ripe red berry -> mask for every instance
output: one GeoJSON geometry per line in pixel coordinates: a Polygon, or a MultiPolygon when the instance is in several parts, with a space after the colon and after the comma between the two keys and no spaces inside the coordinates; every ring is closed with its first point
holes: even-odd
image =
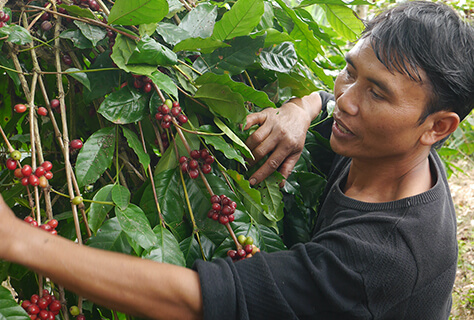
{"type": "Polygon", "coordinates": [[[16,168],[14,171],[14,176],[19,179],[20,179],[24,177],[22,173],[21,174],[21,170],[20,168],[16,168]]]}
{"type": "Polygon", "coordinates": [[[69,65],[73,64],[72,63],[72,58],[68,55],[64,55],[63,54],[62,59],[64,63],[64,64],[69,65]]]}
{"type": "Polygon", "coordinates": [[[187,172],[189,167],[188,164],[188,162],[185,162],[181,163],[180,167],[182,172],[187,172]]]}
{"type": "Polygon", "coordinates": [[[54,312],[55,311],[59,311],[61,308],[61,304],[59,300],[54,300],[54,302],[53,300],[49,306],[49,310],[54,312]]]}
{"type": "Polygon", "coordinates": [[[49,311],[45,310],[41,310],[38,315],[39,315],[39,318],[43,320],[47,320],[49,316],[49,311]]]}
{"type": "Polygon", "coordinates": [[[21,305],[22,308],[26,310],[28,309],[28,308],[31,304],[32,303],[28,300],[24,300],[21,305]]]}
{"type": "Polygon", "coordinates": [[[163,122],[171,122],[172,118],[171,115],[167,114],[166,113],[163,117],[163,122]]]}
{"type": "Polygon", "coordinates": [[[51,226],[51,228],[55,229],[58,225],[58,220],[54,219],[52,219],[46,223],[49,223],[47,224],[51,226]]]}
{"type": "Polygon", "coordinates": [[[161,106],[161,113],[166,114],[168,114],[170,111],[170,107],[169,109],[168,105],[164,104],[162,105],[161,106]]]}
{"type": "Polygon", "coordinates": [[[244,246],[244,249],[248,255],[249,254],[252,253],[253,249],[253,245],[249,244],[248,244],[244,246]]]}
{"type": "Polygon", "coordinates": [[[6,162],[6,165],[9,170],[15,170],[17,167],[17,161],[13,160],[12,158],[8,158],[6,162]]]}
{"type": "Polygon", "coordinates": [[[90,9],[92,9],[93,11],[97,11],[101,8],[100,7],[96,0],[89,0],[88,2],[90,9]]]}
{"type": "Polygon", "coordinates": [[[161,112],[157,112],[155,115],[155,119],[159,121],[161,121],[163,118],[163,114],[161,112]]]}
{"type": "Polygon", "coordinates": [[[230,258],[234,260],[235,259],[237,258],[237,251],[235,250],[228,250],[227,254],[230,258]]]}
{"type": "Polygon", "coordinates": [[[40,177],[44,175],[46,171],[44,167],[40,166],[35,170],[35,175],[38,177],[40,177]]]}
{"type": "MultiPolygon", "coordinates": [[[[41,226],[40,224],[40,228],[46,231],[48,231],[48,232],[52,230],[51,226],[48,224],[42,224],[41,226]]],[[[38,301],[38,307],[39,305],[39,304],[42,298],[38,301]]]]}
{"type": "Polygon", "coordinates": [[[175,107],[171,108],[171,114],[175,117],[177,117],[181,112],[181,108],[179,107],[175,107]]]}
{"type": "Polygon", "coordinates": [[[48,112],[46,108],[42,107],[39,107],[37,111],[38,114],[42,116],[46,116],[48,112]]]}
{"type": "Polygon", "coordinates": [[[25,186],[29,185],[29,178],[27,177],[25,177],[21,179],[21,183],[24,187],[25,186]]]}
{"type": "Polygon", "coordinates": [[[221,211],[222,208],[220,203],[213,203],[212,205],[212,209],[216,211],[221,211]]]}
{"type": "Polygon", "coordinates": [[[76,315],[76,320],[86,320],[85,316],[81,314],[77,316],[76,315]]]}
{"type": "Polygon", "coordinates": [[[180,107],[180,105],[178,101],[173,101],[172,103],[172,107],[176,108],[179,107],[180,107]]]}
{"type": "Polygon", "coordinates": [[[199,159],[201,156],[200,152],[197,150],[191,150],[190,152],[190,156],[194,159],[199,159]]]}
{"type": "Polygon", "coordinates": [[[143,90],[146,94],[147,93],[151,92],[152,89],[152,85],[150,83],[146,83],[143,88],[143,90]]]}
{"type": "Polygon", "coordinates": [[[135,79],[133,84],[136,89],[138,89],[142,87],[143,87],[143,83],[140,79],[136,78],[138,79],[135,79]]]}
{"type": "Polygon", "coordinates": [[[219,195],[213,194],[215,195],[212,195],[210,199],[211,203],[218,203],[220,202],[220,198],[219,195]]]}
{"type": "Polygon", "coordinates": [[[237,250],[237,255],[241,258],[245,257],[246,255],[246,253],[244,249],[241,248],[237,250]]]}
{"type": "Polygon", "coordinates": [[[171,124],[170,122],[162,121],[161,123],[161,127],[164,129],[166,129],[170,128],[171,124]]]}
{"type": "Polygon", "coordinates": [[[228,217],[223,215],[219,216],[219,223],[224,224],[228,223],[229,221],[228,217]]]}
{"type": "Polygon", "coordinates": [[[233,214],[232,214],[228,216],[229,223],[234,221],[235,218],[233,214]]]}
{"type": "Polygon", "coordinates": [[[41,167],[43,167],[45,171],[49,171],[51,170],[53,166],[51,162],[49,161],[44,161],[41,165],[41,167]]]}
{"type": "Polygon", "coordinates": [[[21,170],[21,174],[22,173],[24,177],[29,177],[32,173],[32,169],[30,165],[24,165],[21,170]]]}
{"type": "Polygon", "coordinates": [[[223,215],[227,215],[227,216],[231,214],[232,212],[232,208],[230,206],[226,205],[222,208],[222,211],[221,211],[223,215]]]}
{"type": "Polygon", "coordinates": [[[196,179],[199,175],[199,171],[196,169],[193,169],[189,170],[189,175],[191,179],[196,179]]]}
{"type": "Polygon", "coordinates": [[[204,163],[211,164],[215,161],[213,160],[215,160],[213,156],[212,155],[208,155],[205,159],[204,161],[206,162],[204,163]]]}
{"type": "Polygon", "coordinates": [[[45,172],[44,176],[47,180],[51,180],[53,177],[53,173],[50,171],[46,171],[48,172],[45,172]]]}
{"type": "Polygon", "coordinates": [[[181,164],[188,161],[188,158],[185,156],[181,156],[179,159],[179,163],[181,164]]]}
{"type": "Polygon", "coordinates": [[[182,124],[185,124],[188,120],[188,119],[184,114],[180,114],[178,117],[178,121],[182,124]]]}
{"type": "Polygon", "coordinates": [[[39,184],[39,179],[36,175],[32,174],[31,174],[28,179],[29,184],[33,186],[38,186],[39,184]]]}
{"type": "Polygon", "coordinates": [[[209,155],[209,151],[207,149],[203,149],[201,150],[200,151],[200,157],[205,160],[209,155]]]}
{"type": "Polygon", "coordinates": [[[56,109],[60,107],[60,101],[57,99],[52,99],[50,102],[50,104],[51,108],[56,109]]]}
{"type": "Polygon", "coordinates": [[[197,169],[199,166],[199,164],[197,160],[193,159],[189,161],[189,168],[192,169],[197,169]]]}
{"type": "Polygon", "coordinates": [[[18,113],[23,113],[27,110],[27,106],[23,104],[16,104],[14,107],[14,111],[18,113]]]}
{"type": "Polygon", "coordinates": [[[206,163],[202,165],[201,169],[204,174],[209,174],[212,170],[212,168],[210,164],[208,164],[206,163]]]}
{"type": "MultiPolygon", "coordinates": [[[[49,304],[47,300],[43,297],[39,299],[37,304],[39,308],[43,310],[46,309],[49,304]]],[[[49,225],[44,225],[47,226],[49,225]]]]}
{"type": "Polygon", "coordinates": [[[39,313],[40,311],[39,307],[35,304],[31,304],[28,308],[27,312],[34,315],[39,313]]]}
{"type": "Polygon", "coordinates": [[[79,139],[75,139],[70,142],[70,147],[75,150],[81,149],[83,146],[83,142],[79,139]]]}

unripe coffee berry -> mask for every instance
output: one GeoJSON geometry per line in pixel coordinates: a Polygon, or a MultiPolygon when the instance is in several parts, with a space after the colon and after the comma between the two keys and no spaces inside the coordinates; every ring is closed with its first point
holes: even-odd
{"type": "Polygon", "coordinates": [[[83,201],[83,197],[79,196],[77,196],[73,198],[71,202],[72,202],[73,205],[78,205],[82,203],[83,201]]]}
{"type": "Polygon", "coordinates": [[[76,306],[71,306],[69,310],[70,314],[74,316],[78,316],[80,313],[80,311],[78,307],[76,306]]]}
{"type": "Polygon", "coordinates": [[[16,161],[19,161],[21,158],[21,152],[17,150],[15,150],[10,153],[10,158],[11,158],[16,161]]]}

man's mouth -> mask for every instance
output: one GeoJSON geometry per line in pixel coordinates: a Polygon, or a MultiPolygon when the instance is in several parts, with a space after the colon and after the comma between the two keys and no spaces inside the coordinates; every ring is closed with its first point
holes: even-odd
{"type": "Polygon", "coordinates": [[[352,132],[348,130],[336,120],[335,123],[338,129],[343,133],[348,134],[352,134],[352,132]]]}

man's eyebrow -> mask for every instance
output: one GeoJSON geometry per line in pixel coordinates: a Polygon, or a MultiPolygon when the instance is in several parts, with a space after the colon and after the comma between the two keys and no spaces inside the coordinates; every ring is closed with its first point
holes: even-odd
{"type": "MultiPolygon", "coordinates": [[[[371,76],[368,76],[367,79],[370,82],[374,84],[378,87],[388,96],[394,96],[393,90],[384,82],[371,76]]],[[[349,53],[345,53],[345,59],[347,63],[348,64],[356,70],[357,70],[357,68],[354,62],[349,53]]]]}

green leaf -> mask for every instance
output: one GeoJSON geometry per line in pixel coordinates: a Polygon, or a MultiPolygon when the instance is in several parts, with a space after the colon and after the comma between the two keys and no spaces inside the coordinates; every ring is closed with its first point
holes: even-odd
{"type": "Polygon", "coordinates": [[[115,148],[115,128],[111,127],[107,127],[97,131],[90,136],[84,144],[77,157],[75,171],[79,187],[81,187],[95,182],[104,172],[110,165],[112,161],[115,148]]]}
{"type": "Polygon", "coordinates": [[[131,55],[128,59],[127,64],[141,64],[157,66],[166,66],[173,65],[177,64],[177,57],[175,53],[152,38],[147,35],[145,35],[137,44],[133,50],[131,55]]]}
{"type": "MultiPolygon", "coordinates": [[[[241,164],[246,168],[246,163],[243,157],[236,150],[232,145],[228,144],[222,136],[212,135],[204,135],[201,137],[205,140],[206,144],[212,145],[215,149],[223,153],[226,158],[232,160],[238,161],[241,164]]],[[[212,126],[208,125],[204,125],[199,127],[199,131],[214,133],[217,133],[212,126]]]]}
{"type": "Polygon", "coordinates": [[[172,81],[170,77],[163,73],[159,71],[155,71],[151,74],[147,76],[160,88],[160,89],[173,96],[178,99],[178,90],[176,84],[172,81]]]}
{"type": "Polygon", "coordinates": [[[138,157],[140,162],[145,170],[145,172],[149,172],[145,169],[147,169],[150,163],[150,158],[148,154],[144,151],[142,144],[140,140],[136,134],[128,128],[122,127],[122,130],[124,135],[127,140],[129,146],[135,153],[138,157]]]}
{"type": "Polygon", "coordinates": [[[228,119],[232,122],[241,123],[244,121],[246,114],[246,110],[244,106],[244,101],[242,95],[234,92],[227,86],[214,83],[208,83],[201,86],[196,93],[194,97],[203,101],[207,104],[212,112],[228,119]]]}
{"type": "Polygon", "coordinates": [[[254,157],[251,151],[241,139],[236,135],[235,135],[233,131],[224,124],[221,120],[216,117],[214,119],[214,123],[235,143],[241,147],[242,147],[244,152],[246,152],[245,156],[254,159],[254,157]]]}
{"type": "Polygon", "coordinates": [[[140,24],[139,27],[139,33],[142,38],[145,35],[152,36],[154,32],[155,32],[157,27],[157,23],[152,23],[148,24],[140,24]]]}
{"type": "Polygon", "coordinates": [[[83,49],[91,48],[93,47],[92,42],[85,37],[80,30],[76,29],[70,29],[63,31],[59,36],[60,38],[65,39],[72,41],[72,42],[76,48],[83,49]]]}
{"type": "Polygon", "coordinates": [[[205,2],[201,3],[184,17],[179,25],[179,29],[180,28],[188,33],[188,38],[207,38],[212,35],[217,15],[217,6],[205,2]]]}
{"type": "Polygon", "coordinates": [[[218,75],[213,73],[207,72],[195,80],[196,85],[202,85],[208,83],[215,83],[228,86],[232,91],[241,94],[244,100],[245,101],[249,101],[262,108],[272,107],[275,108],[275,104],[269,99],[267,94],[263,91],[259,91],[241,82],[237,82],[232,80],[230,76],[227,74],[218,75]]]}
{"type": "Polygon", "coordinates": [[[172,264],[185,267],[186,263],[178,242],[169,230],[165,228],[160,224],[153,229],[157,239],[157,243],[154,247],[147,251],[142,255],[143,258],[159,262],[172,264]]]}
{"type": "MultiPolygon", "coordinates": [[[[120,86],[121,76],[120,78],[121,73],[119,69],[115,70],[110,70],[97,72],[93,72],[87,73],[87,77],[90,82],[90,86],[91,90],[84,90],[84,99],[87,104],[96,99],[104,97],[112,91],[116,87],[120,86]]],[[[112,61],[109,56],[110,51],[105,51],[96,58],[94,62],[90,67],[90,69],[112,68],[112,61]]]]}
{"type": "Polygon", "coordinates": [[[209,38],[204,39],[202,38],[190,38],[182,41],[177,44],[172,50],[176,52],[181,51],[196,51],[200,52],[204,54],[208,54],[214,52],[216,49],[230,47],[230,45],[222,41],[209,38]]]}
{"type": "Polygon", "coordinates": [[[219,40],[224,40],[247,35],[250,34],[259,23],[264,11],[264,4],[263,0],[237,0],[229,11],[225,13],[221,19],[215,24],[214,31],[212,37],[219,40]]]}
{"type": "Polygon", "coordinates": [[[261,64],[263,69],[271,70],[286,73],[290,72],[297,63],[298,59],[293,43],[289,42],[285,42],[281,44],[273,47],[269,49],[265,49],[260,53],[259,58],[261,64]]]}
{"type": "Polygon", "coordinates": [[[13,43],[20,45],[24,45],[31,42],[33,40],[29,32],[24,28],[20,26],[12,24],[7,24],[0,28],[0,37],[8,36],[7,40],[13,43]]]}
{"type": "Polygon", "coordinates": [[[92,237],[88,239],[87,244],[88,246],[100,249],[128,254],[132,254],[132,248],[128,242],[126,234],[123,231],[116,217],[114,217],[106,221],[97,232],[96,236],[92,236],[92,237]]]}
{"type": "Polygon", "coordinates": [[[279,73],[278,76],[279,84],[280,88],[290,87],[292,91],[293,96],[301,97],[309,94],[314,91],[318,90],[314,82],[311,81],[307,78],[299,74],[294,73],[288,74],[283,73],[279,73]]]}
{"type": "Polygon", "coordinates": [[[118,206],[120,210],[125,210],[128,206],[130,203],[130,199],[131,195],[129,189],[121,185],[116,184],[118,185],[114,185],[111,191],[112,199],[113,202],[118,206]]]}
{"type": "Polygon", "coordinates": [[[351,1],[335,0],[303,0],[299,6],[299,7],[303,7],[308,6],[315,4],[319,4],[338,5],[342,6],[353,5],[372,5],[374,4],[365,0],[355,0],[351,1]]]}
{"type": "Polygon", "coordinates": [[[82,8],[78,6],[74,5],[62,4],[57,6],[66,9],[68,13],[72,16],[79,17],[83,17],[92,19],[97,20],[97,18],[93,12],[88,8],[82,8]]]}
{"type": "Polygon", "coordinates": [[[67,72],[73,72],[68,74],[68,75],[75,79],[84,86],[90,91],[91,89],[90,81],[88,77],[87,73],[83,72],[79,72],[82,71],[76,68],[70,68],[64,71],[67,72]]]}
{"type": "MultiPolygon", "coordinates": [[[[95,233],[97,233],[97,230],[101,227],[104,220],[106,216],[114,206],[105,204],[101,204],[92,202],[90,208],[88,215],[89,218],[88,221],[90,229],[95,233]]],[[[93,201],[112,202],[112,196],[111,192],[114,185],[106,185],[99,190],[93,197],[93,201]]]]}
{"type": "Polygon", "coordinates": [[[240,74],[251,65],[255,63],[257,60],[259,52],[263,49],[265,36],[261,36],[254,39],[250,37],[240,37],[230,41],[231,47],[229,48],[220,48],[214,51],[213,53],[204,55],[199,58],[195,61],[194,66],[196,68],[202,73],[210,71],[217,74],[229,73],[232,75],[240,74]]]}
{"type": "Polygon", "coordinates": [[[156,237],[151,228],[149,222],[141,208],[133,204],[129,204],[125,210],[122,210],[118,207],[115,208],[115,212],[121,227],[124,232],[134,241],[144,249],[147,250],[157,245],[157,241],[156,237]]]}
{"type": "Polygon", "coordinates": [[[184,258],[186,262],[186,266],[187,268],[191,268],[196,260],[202,258],[202,256],[199,244],[197,240],[196,240],[194,236],[190,236],[179,243],[180,248],[184,256],[184,258]]]}
{"type": "Polygon", "coordinates": [[[0,320],[26,320],[30,319],[30,318],[24,309],[17,303],[13,297],[11,292],[6,288],[0,285],[0,320]]]}
{"type": "Polygon", "coordinates": [[[107,34],[106,30],[100,27],[96,26],[76,20],[74,23],[80,30],[85,37],[89,40],[90,40],[94,47],[95,46],[96,46],[99,41],[103,39],[104,39],[107,34]]]}
{"type": "Polygon", "coordinates": [[[362,22],[358,19],[352,9],[345,6],[337,5],[324,5],[323,8],[325,10],[328,21],[331,25],[336,31],[336,32],[350,41],[355,41],[359,36],[363,30],[364,26],[362,22]]]}
{"type": "Polygon", "coordinates": [[[121,69],[127,72],[144,75],[150,75],[156,71],[156,64],[155,66],[143,64],[139,65],[128,65],[128,61],[130,57],[133,53],[137,45],[135,41],[127,37],[118,34],[115,40],[112,52],[111,57],[115,64],[121,69]]]}
{"type": "Polygon", "coordinates": [[[175,24],[173,23],[164,22],[160,22],[157,26],[156,28],[156,32],[163,37],[164,41],[169,44],[174,45],[186,39],[190,38],[189,33],[188,31],[181,28],[175,24]]]}
{"type": "Polygon", "coordinates": [[[116,0],[110,12],[108,19],[108,24],[136,25],[152,23],[161,21],[168,13],[168,2],[165,0],[136,0],[132,1],[126,0],[116,0]]]}
{"type": "MultiPolygon", "coordinates": [[[[283,196],[280,191],[279,184],[283,179],[278,177],[282,175],[277,174],[279,173],[274,173],[256,186],[255,188],[260,192],[262,199],[262,203],[268,206],[268,213],[267,218],[272,221],[278,221],[282,219],[284,214],[283,209],[283,196]]],[[[312,188],[308,187],[308,190],[312,190],[312,188]]]]}
{"type": "Polygon", "coordinates": [[[142,120],[146,115],[146,109],[148,102],[148,95],[143,94],[140,92],[127,86],[117,91],[110,94],[101,104],[97,112],[103,115],[108,120],[117,124],[124,124],[133,123],[142,120]]]}

